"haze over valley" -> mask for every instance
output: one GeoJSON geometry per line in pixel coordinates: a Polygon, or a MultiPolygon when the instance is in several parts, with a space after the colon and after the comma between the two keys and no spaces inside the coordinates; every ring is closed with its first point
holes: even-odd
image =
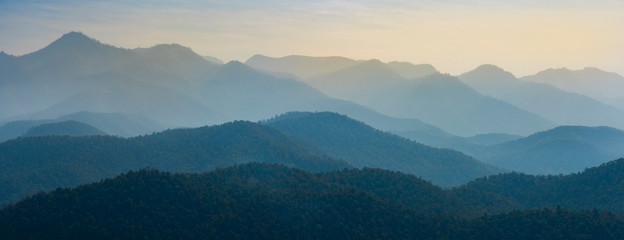
{"type": "Polygon", "coordinates": [[[420,4],[343,1],[314,3],[195,3],[186,1],[151,4],[119,1],[95,4],[64,0],[56,4],[33,1],[0,3],[0,148],[0,239],[74,238],[131,239],[141,238],[240,239],[408,239],[624,239],[624,69],[620,46],[611,42],[624,39],[619,30],[624,22],[615,12],[624,8],[619,1],[592,5],[582,0],[568,5],[555,1],[518,3],[478,1],[484,5],[455,1],[420,4]],[[125,21],[133,33],[114,28],[125,21]],[[581,11],[583,22],[570,16],[581,11]],[[108,10],[99,14],[87,7],[108,10]],[[539,21],[525,18],[526,13],[539,21]]]}

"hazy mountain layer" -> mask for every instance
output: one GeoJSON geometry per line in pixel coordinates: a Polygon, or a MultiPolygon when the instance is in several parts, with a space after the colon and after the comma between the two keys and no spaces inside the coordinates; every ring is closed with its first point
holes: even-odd
{"type": "Polygon", "coordinates": [[[261,55],[254,55],[244,63],[252,67],[273,72],[280,72],[293,74],[299,78],[304,79],[350,67],[358,63],[359,61],[354,60],[342,57],[314,57],[293,55],[279,58],[274,58],[261,55]]]}
{"type": "Polygon", "coordinates": [[[31,128],[22,135],[22,137],[52,136],[86,136],[107,135],[107,134],[96,128],[90,125],[72,120],[59,122],[50,123],[39,125],[31,128]]]}
{"type": "Polygon", "coordinates": [[[553,127],[553,123],[537,115],[521,109],[506,102],[480,94],[456,78],[448,75],[435,74],[419,79],[413,83],[401,87],[397,87],[388,93],[385,97],[375,100],[371,99],[369,103],[373,108],[392,116],[421,119],[425,122],[438,126],[451,133],[462,136],[470,136],[487,133],[502,133],[518,135],[527,135],[535,132],[553,127]]]}
{"type": "MultiPolygon", "coordinates": [[[[620,128],[624,128],[624,110],[605,104],[586,96],[564,91],[547,84],[522,81],[517,79],[512,74],[492,65],[483,65],[474,70],[460,76],[461,79],[481,93],[506,101],[523,109],[540,115],[560,125],[610,126],[620,128]]],[[[617,85],[612,87],[619,89],[617,85]]],[[[604,80],[608,81],[609,77],[604,80]]]]}
{"type": "Polygon", "coordinates": [[[317,88],[335,98],[343,99],[353,101],[371,107],[371,103],[385,96],[389,90],[397,86],[406,84],[407,80],[403,78],[397,73],[393,71],[391,67],[377,60],[367,60],[359,63],[353,66],[325,74],[316,76],[308,80],[311,86],[317,88]]]}
{"type": "Polygon", "coordinates": [[[259,71],[238,62],[223,64],[210,63],[190,49],[176,44],[162,44],[150,48],[122,49],[103,44],[80,33],[73,32],[65,35],[45,48],[32,54],[16,57],[3,54],[0,58],[3,67],[11,70],[6,74],[13,74],[0,89],[7,92],[0,97],[5,98],[8,111],[5,115],[20,114],[4,121],[51,119],[76,112],[112,112],[156,121],[160,124],[134,119],[127,129],[120,126],[110,129],[92,122],[105,121],[92,118],[91,122],[82,121],[112,134],[123,136],[135,136],[171,127],[193,127],[236,120],[259,120],[290,111],[335,111],[347,114],[381,129],[399,131],[412,131],[429,135],[448,135],[444,131],[415,119],[398,119],[385,116],[365,107],[346,101],[330,98],[323,93],[291,78],[259,71]],[[87,58],[92,60],[78,63],[82,71],[76,72],[70,67],[56,68],[56,64],[48,59],[65,59],[69,62],[76,58],[87,58]],[[54,72],[37,72],[44,68],[55,68],[54,72]],[[37,90],[52,92],[54,96],[37,90]],[[26,69],[31,64],[39,67],[26,69]],[[32,77],[32,85],[20,83],[29,82],[32,77]],[[91,62],[99,66],[88,66],[91,62]]]}
{"type": "Polygon", "coordinates": [[[410,79],[421,78],[432,74],[439,73],[437,69],[433,66],[429,64],[420,64],[416,65],[408,62],[394,62],[390,62],[386,64],[390,67],[390,68],[402,77],[406,79],[410,79]]]}
{"type": "Polygon", "coordinates": [[[292,113],[279,116],[264,123],[285,133],[308,141],[317,146],[322,150],[336,157],[347,161],[356,167],[372,167],[400,171],[418,176],[435,184],[446,187],[462,184],[479,177],[499,173],[501,170],[460,153],[452,150],[432,148],[391,134],[382,132],[355,120],[342,115],[328,112],[321,113],[292,113]]]}
{"type": "Polygon", "coordinates": [[[612,159],[624,157],[624,131],[608,127],[563,126],[537,133],[527,137],[499,144],[482,147],[465,147],[462,151],[483,161],[507,169],[532,174],[564,174],[577,172],[590,167],[597,166],[612,159]]]}
{"type": "Polygon", "coordinates": [[[76,121],[88,124],[104,132],[109,135],[113,135],[125,137],[131,137],[161,131],[169,127],[165,125],[144,117],[137,115],[117,113],[104,113],[82,112],[77,112],[71,114],[65,115],[55,119],[37,120],[22,120],[9,122],[0,126],[0,142],[19,137],[31,128],[39,125],[64,121],[76,121]]]}
{"type": "Polygon", "coordinates": [[[624,88],[624,78],[616,73],[606,72],[596,68],[592,68],[588,67],[581,70],[557,69],[549,69],[530,76],[520,78],[520,80],[550,84],[564,90],[585,95],[620,108],[624,110],[624,95],[621,93],[624,88]]]}

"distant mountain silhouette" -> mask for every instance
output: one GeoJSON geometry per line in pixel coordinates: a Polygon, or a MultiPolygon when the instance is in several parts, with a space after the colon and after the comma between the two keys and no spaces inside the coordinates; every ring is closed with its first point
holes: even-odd
{"type": "Polygon", "coordinates": [[[51,123],[44,124],[33,127],[26,131],[22,136],[23,137],[52,136],[87,136],[106,135],[108,134],[90,125],[76,121],[70,120],[66,121],[51,123]]]}
{"type": "Polygon", "coordinates": [[[538,73],[534,75],[522,77],[520,80],[533,82],[546,83],[567,91],[582,94],[619,108],[624,110],[624,97],[621,90],[624,89],[624,77],[614,73],[608,72],[595,68],[588,67],[580,70],[558,69],[549,69],[538,73]]]}
{"type": "Polygon", "coordinates": [[[138,79],[182,92],[186,92],[200,84],[206,74],[210,74],[216,70],[220,64],[213,63],[208,61],[203,57],[192,51],[192,49],[176,44],[161,44],[148,48],[139,48],[131,50],[137,53],[141,56],[141,60],[128,64],[120,69],[115,70],[121,73],[138,79]]]}
{"type": "Polygon", "coordinates": [[[278,163],[311,171],[324,171],[353,167],[345,161],[329,157],[315,147],[285,135],[271,127],[249,122],[239,121],[216,126],[191,129],[179,129],[127,139],[107,136],[92,136],[82,137],[54,136],[21,138],[0,143],[0,182],[3,186],[0,190],[0,205],[16,200],[39,191],[45,191],[60,187],[67,187],[97,181],[107,177],[111,177],[130,170],[149,167],[165,171],[180,172],[200,172],[241,163],[258,161],[272,163],[278,163]]]}
{"type": "Polygon", "coordinates": [[[122,66],[138,57],[131,50],[118,48],[110,45],[103,44],[79,32],[71,32],[64,35],[44,48],[35,52],[18,57],[19,61],[29,72],[34,73],[38,76],[42,76],[49,75],[61,77],[74,77],[86,74],[102,73],[110,69],[122,66]]]}
{"type": "Polygon", "coordinates": [[[204,59],[205,60],[212,63],[217,64],[223,64],[225,63],[221,60],[215,57],[209,56],[202,56],[204,59]]]}
{"type": "Polygon", "coordinates": [[[336,71],[353,66],[359,62],[359,61],[354,60],[342,57],[314,57],[294,55],[278,58],[274,58],[261,55],[254,55],[244,63],[252,67],[273,72],[281,72],[290,73],[302,79],[306,79],[314,76],[336,71]]]}
{"type": "Polygon", "coordinates": [[[453,76],[438,74],[434,74],[416,80],[408,85],[398,86],[381,98],[369,101],[370,106],[385,114],[398,117],[411,118],[416,118],[439,127],[453,134],[463,136],[469,136],[486,133],[502,133],[518,135],[527,135],[539,130],[551,128],[554,124],[538,115],[523,110],[506,102],[480,94],[453,76]]]}
{"type": "Polygon", "coordinates": [[[487,145],[492,145],[506,142],[515,140],[523,137],[518,135],[501,134],[494,133],[490,134],[481,134],[466,138],[468,141],[474,144],[487,145]]]}
{"type": "MultiPolygon", "coordinates": [[[[34,85],[18,85],[13,82],[27,81],[18,76],[19,68],[12,69],[16,76],[10,83],[2,86],[0,90],[7,93],[0,96],[9,107],[0,109],[5,122],[21,120],[53,119],[79,111],[131,114],[147,119],[153,119],[168,127],[173,126],[193,127],[243,119],[255,121],[293,110],[317,111],[337,111],[351,116],[385,130],[406,130],[436,135],[443,131],[415,119],[397,119],[381,115],[375,111],[351,102],[330,98],[323,93],[286,75],[273,74],[257,70],[235,61],[227,64],[212,64],[188,48],[175,44],[163,44],[148,48],[122,49],[103,44],[82,34],[76,32],[67,34],[46,48],[31,54],[15,57],[7,55],[2,57],[20,66],[21,62],[38,62],[41,68],[54,68],[58,70],[57,74],[45,74],[33,68],[28,76],[37,79],[34,85]],[[97,53],[86,57],[95,59],[80,64],[98,63],[97,67],[84,66],[79,74],[71,68],[57,68],[46,59],[82,57],[82,52],[71,53],[76,47],[87,53],[97,53]],[[81,46],[72,46],[75,41],[81,46]]],[[[135,123],[133,128],[151,130],[125,133],[115,130],[115,135],[128,136],[153,132],[153,124],[145,123],[152,126],[139,127],[135,123]]]]}
{"type": "Polygon", "coordinates": [[[83,122],[95,127],[109,134],[124,137],[133,137],[135,136],[149,134],[160,131],[169,127],[169,126],[154,120],[134,114],[112,113],[99,113],[80,111],[59,117],[57,120],[73,120],[83,122]]]}
{"type": "Polygon", "coordinates": [[[0,126],[0,143],[10,139],[16,138],[23,135],[27,131],[31,128],[39,125],[56,122],[59,122],[59,120],[54,120],[49,119],[45,120],[28,120],[14,121],[6,123],[0,126]]]}
{"type": "Polygon", "coordinates": [[[512,74],[492,65],[483,65],[470,72],[462,74],[460,78],[481,93],[487,95],[500,99],[515,105],[523,109],[540,115],[554,122],[559,125],[576,125],[599,126],[606,125],[620,128],[624,128],[624,110],[599,102],[586,96],[581,95],[564,91],[547,84],[523,81],[518,80],[512,74]]]}
{"type": "Polygon", "coordinates": [[[586,168],[597,166],[612,159],[624,157],[624,131],[614,128],[604,127],[561,126],[547,131],[539,132],[530,136],[507,142],[493,145],[483,148],[467,149],[463,151],[481,160],[503,168],[530,174],[566,174],[581,171],[586,168]]]}
{"type": "Polygon", "coordinates": [[[19,137],[24,134],[31,128],[39,125],[51,123],[56,123],[64,121],[76,121],[88,124],[111,135],[126,137],[130,137],[153,133],[167,128],[167,125],[155,121],[138,115],[117,113],[96,113],[82,111],[65,115],[55,119],[31,120],[23,120],[8,122],[0,126],[0,142],[19,137]]]}
{"type": "Polygon", "coordinates": [[[421,78],[431,74],[439,73],[437,69],[433,66],[429,64],[421,64],[415,65],[411,63],[407,62],[398,62],[389,62],[387,65],[394,71],[404,78],[407,79],[421,78]]]}
{"type": "Polygon", "coordinates": [[[320,113],[289,113],[267,121],[266,124],[275,128],[289,135],[304,139],[319,147],[324,151],[334,156],[347,161],[357,167],[370,167],[394,170],[416,175],[437,185],[448,187],[462,184],[479,177],[498,173],[502,171],[458,152],[452,150],[432,148],[406,139],[371,128],[363,123],[335,113],[324,112],[320,113]]]}
{"type": "Polygon", "coordinates": [[[124,75],[112,73],[105,73],[88,77],[84,80],[90,81],[92,87],[68,98],[56,104],[45,110],[34,113],[26,117],[32,119],[53,118],[80,111],[103,112],[117,112],[142,115],[159,121],[170,126],[198,126],[204,124],[217,122],[223,118],[208,106],[197,99],[176,91],[124,75]]]}
{"type": "Polygon", "coordinates": [[[308,81],[312,86],[317,88],[335,98],[343,99],[353,101],[360,104],[369,105],[371,101],[375,101],[386,94],[390,89],[396,86],[405,84],[407,81],[394,71],[387,65],[378,60],[367,60],[359,63],[353,66],[333,72],[313,77],[308,81]]]}

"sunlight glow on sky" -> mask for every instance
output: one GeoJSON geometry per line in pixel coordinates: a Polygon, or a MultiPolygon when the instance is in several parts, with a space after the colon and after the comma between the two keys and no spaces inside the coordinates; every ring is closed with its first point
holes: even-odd
{"type": "Polygon", "coordinates": [[[443,72],[460,74],[486,63],[495,64],[519,76],[532,74],[545,69],[565,67],[575,69],[592,66],[624,75],[624,0],[579,0],[475,1],[459,0],[379,1],[375,0],[267,1],[252,0],[240,1],[190,1],[186,0],[168,1],[96,1],[92,0],[30,1],[0,0],[0,50],[15,55],[22,55],[40,49],[69,31],[80,31],[104,43],[126,48],[147,47],[161,43],[177,43],[190,47],[199,54],[217,57],[225,61],[234,60],[244,61],[256,53],[276,57],[294,54],[316,56],[343,56],[356,59],[379,59],[383,61],[408,61],[414,63],[430,63],[443,72]]]}

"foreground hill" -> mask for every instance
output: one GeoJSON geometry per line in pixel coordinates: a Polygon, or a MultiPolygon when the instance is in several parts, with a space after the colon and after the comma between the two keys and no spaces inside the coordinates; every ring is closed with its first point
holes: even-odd
{"type": "Polygon", "coordinates": [[[481,160],[503,168],[530,174],[567,174],[581,171],[586,168],[596,166],[616,158],[624,157],[624,131],[614,128],[604,127],[561,126],[547,131],[539,132],[530,136],[507,142],[483,147],[468,147],[461,150],[481,160]]]}
{"type": "Polygon", "coordinates": [[[344,180],[365,184],[378,171],[360,170],[314,174],[273,165],[257,164],[248,164],[201,174],[171,174],[148,170],[128,173],[115,178],[71,189],[58,189],[48,194],[39,194],[0,211],[0,235],[10,238],[160,238],[227,239],[326,239],[330,238],[351,239],[532,239],[618,239],[624,237],[624,221],[623,217],[603,212],[573,212],[562,209],[550,210],[515,211],[510,213],[467,219],[425,213],[418,207],[409,207],[395,200],[385,200],[374,193],[340,182],[344,180]]]}
{"type": "Polygon", "coordinates": [[[107,135],[107,134],[96,128],[90,125],[76,121],[69,120],[71,121],[66,121],[60,122],[43,124],[29,129],[27,132],[22,135],[22,137],[51,136],[86,136],[107,135]]]}
{"type": "Polygon", "coordinates": [[[370,167],[394,170],[416,175],[430,181],[434,184],[447,187],[462,184],[478,177],[495,174],[503,171],[456,151],[429,147],[391,134],[382,132],[362,123],[339,114],[327,112],[317,113],[300,113],[285,114],[264,122],[288,135],[307,140],[329,154],[345,160],[357,167],[370,167]]]}
{"type": "Polygon", "coordinates": [[[344,161],[324,156],[319,150],[287,136],[270,127],[248,122],[233,122],[217,126],[188,129],[171,130],[155,134],[127,139],[105,136],[73,137],[63,137],[57,136],[22,138],[5,142],[0,144],[0,186],[0,203],[4,204],[17,200],[35,192],[93,182],[107,177],[111,177],[130,170],[148,167],[175,172],[199,172],[246,162],[257,161],[282,164],[312,171],[320,171],[347,168],[352,166],[344,161]]]}
{"type": "Polygon", "coordinates": [[[535,176],[517,173],[510,173],[493,176],[476,180],[458,189],[465,190],[494,193],[524,209],[549,207],[553,208],[559,206],[573,210],[590,209],[608,210],[620,213],[624,213],[624,169],[624,158],[603,164],[597,167],[590,168],[580,173],[560,176],[535,176]]]}

